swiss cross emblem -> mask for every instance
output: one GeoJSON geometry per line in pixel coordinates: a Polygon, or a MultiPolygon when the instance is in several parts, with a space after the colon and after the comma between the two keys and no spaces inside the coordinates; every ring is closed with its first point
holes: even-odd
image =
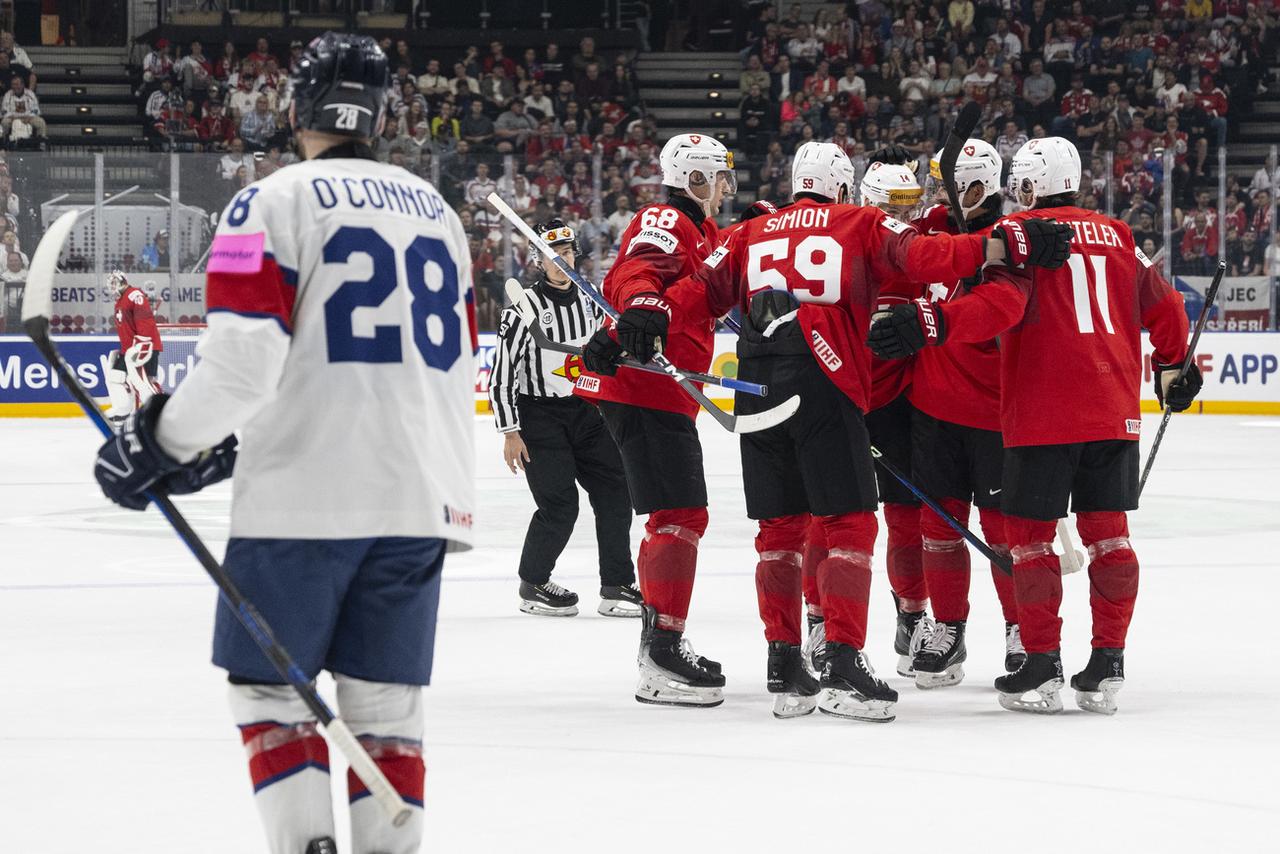
{"type": "Polygon", "coordinates": [[[700,144],[701,140],[701,135],[690,135],[690,141],[695,145],[700,144]]]}
{"type": "Polygon", "coordinates": [[[974,156],[975,152],[975,147],[971,145],[968,145],[963,148],[963,152],[968,156],[974,156]]]}

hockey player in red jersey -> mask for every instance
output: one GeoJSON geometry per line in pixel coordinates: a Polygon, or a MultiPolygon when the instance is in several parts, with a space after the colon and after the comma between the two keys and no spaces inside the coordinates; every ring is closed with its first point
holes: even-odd
{"type": "Polygon", "coordinates": [[[1178,412],[1189,407],[1201,385],[1196,366],[1179,382],[1173,381],[1187,350],[1188,323],[1181,299],[1134,243],[1127,224],[1073,205],[1081,174],[1079,155],[1071,142],[1055,137],[1029,141],[1014,157],[1009,181],[1019,203],[1031,209],[999,220],[995,230],[1024,228],[1047,217],[1069,224],[1075,236],[1067,265],[1053,272],[988,266],[983,283],[963,297],[942,305],[923,300],[897,310],[873,324],[868,343],[884,357],[903,356],[943,342],[978,343],[1001,334],[1001,425],[1004,443],[1002,502],[1007,537],[1013,556],[1019,621],[1027,656],[1019,670],[995,680],[1003,708],[1048,713],[1060,711],[1063,674],[1060,651],[1061,570],[1052,546],[1056,521],[1072,511],[1090,556],[1090,602],[1093,618],[1092,653],[1086,668],[1071,678],[1077,702],[1084,710],[1110,714],[1116,711],[1115,695],[1123,683],[1123,651],[1137,593],[1138,562],[1129,540],[1126,512],[1138,506],[1139,385],[1142,368],[1140,331],[1147,327],[1153,346],[1157,397],[1178,412]],[[1066,365],[1090,366],[1086,401],[1063,395],[1059,374],[1066,365]]]}
{"type": "Polygon", "coordinates": [[[108,393],[112,402],[110,417],[117,425],[160,390],[156,377],[160,352],[163,348],[150,301],[143,289],[130,285],[123,271],[115,270],[109,276],[109,286],[117,299],[112,312],[121,348],[113,355],[106,377],[108,393]]]}
{"type": "Polygon", "coordinates": [[[644,606],[636,699],[641,702],[685,706],[719,706],[724,682],[719,663],[694,654],[683,636],[695,574],[698,546],[708,521],[702,454],[694,419],[699,407],[667,378],[635,371],[617,372],[617,362],[625,351],[646,362],[653,354],[653,339],[663,338],[665,355],[681,369],[707,371],[713,353],[714,317],[692,321],[672,316],[663,292],[674,282],[693,271],[719,243],[715,220],[723,199],[737,192],[731,152],[707,134],[680,134],[667,141],[660,155],[663,183],[668,189],[668,200],[641,208],[621,235],[618,259],[603,281],[603,296],[622,313],[614,330],[601,329],[584,345],[583,362],[588,371],[576,381],[576,393],[595,401],[620,450],[635,511],[648,516],[636,563],[644,606]]]}
{"type": "MultiPolygon", "coordinates": [[[[927,615],[928,591],[923,568],[919,501],[907,487],[883,467],[876,468],[878,493],[886,528],[886,568],[895,607],[894,650],[898,657],[896,667],[900,676],[913,677],[913,656],[923,639],[932,632],[932,622],[927,615]]],[[[886,360],[871,358],[871,390],[866,423],[871,442],[886,461],[910,478],[916,477],[912,471],[911,436],[912,409],[906,394],[911,382],[912,360],[886,360]]],[[[920,213],[923,194],[913,170],[903,163],[910,153],[898,146],[889,146],[874,153],[860,186],[864,204],[877,206],[901,222],[911,222],[920,213]]],[[[874,314],[921,296],[925,290],[922,281],[900,274],[880,280],[874,314]]]]}
{"type": "MultiPolygon", "coordinates": [[[[1003,446],[1000,431],[999,348],[994,340],[972,343],[948,342],[943,346],[924,349],[915,356],[909,398],[912,408],[912,472],[918,486],[963,523],[968,522],[971,504],[977,506],[983,538],[999,553],[1008,554],[1000,503],[1003,446]]],[[[965,632],[969,609],[970,557],[966,543],[939,515],[927,508],[920,508],[920,527],[923,538],[923,566],[936,622],[916,652],[913,667],[917,687],[930,688],[958,684],[963,678],[966,655],[965,632]]],[[[1002,160],[993,146],[978,138],[964,142],[954,168],[957,195],[967,232],[987,234],[1000,216],[1003,197],[1001,190],[1002,160]]],[[[1013,577],[994,563],[990,568],[1005,620],[1005,671],[1016,671],[1025,656],[1019,633],[1013,577]]],[[[930,207],[916,224],[925,233],[958,233],[954,214],[946,203],[930,207]]],[[[942,305],[964,294],[975,279],[932,282],[923,297],[942,305]]],[[[931,164],[931,179],[941,179],[936,159],[931,164]]]]}
{"type": "MultiPolygon", "coordinates": [[[[738,350],[741,377],[770,385],[771,397],[801,396],[800,410],[784,424],[741,437],[744,485],[749,517],[759,520],[757,591],[768,646],[768,691],[779,695],[774,714],[789,717],[813,711],[815,686],[803,671],[799,646],[804,536],[811,514],[821,518],[829,550],[815,571],[827,640],[818,707],[829,714],[867,721],[892,721],[897,694],[875,675],[864,654],[871,557],[876,531],[876,489],[864,418],[870,391],[870,356],[863,342],[880,279],[902,273],[922,281],[938,270],[959,277],[972,275],[985,260],[1005,258],[1007,232],[997,231],[991,241],[980,237],[924,236],[876,208],[848,206],[854,183],[853,167],[838,145],[808,142],[798,150],[791,170],[796,203],[779,213],[752,219],[707,258],[696,274],[679,282],[664,294],[681,323],[704,323],[738,305],[747,309],[738,350]]],[[[1049,263],[1066,258],[1069,232],[1043,220],[1017,233],[1022,240],[1011,243],[1017,264],[1033,258],[1049,263]]],[[[734,405],[746,415],[769,405],[741,394],[734,405]]],[[[649,358],[659,341],[637,341],[637,358],[649,358]]]]}

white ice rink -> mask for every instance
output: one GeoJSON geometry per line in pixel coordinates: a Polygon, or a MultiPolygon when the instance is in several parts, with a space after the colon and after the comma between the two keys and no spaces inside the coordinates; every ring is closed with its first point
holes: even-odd
{"type": "MultiPolygon", "coordinates": [[[[1272,672],[1278,637],[1272,607],[1280,592],[1280,419],[1176,416],[1132,531],[1143,574],[1119,716],[1103,718],[1074,710],[1047,719],[999,709],[990,682],[1002,671],[1002,625],[986,566],[974,572],[966,681],[959,687],[925,693],[893,674],[891,602],[878,553],[868,653],[902,695],[896,723],[876,726],[815,716],[776,722],[764,686],[764,641],[755,603],[753,525],[745,518],[735,441],[706,421],[701,423],[712,501],[689,624],[698,651],[723,661],[728,682],[725,705],[707,711],[640,706],[632,697],[638,623],[596,616],[594,545],[588,506],[555,578],[583,595],[583,614],[573,619],[536,618],[518,613],[514,566],[532,504],[522,480],[505,472],[490,423],[477,419],[481,547],[446,563],[433,686],[427,691],[427,852],[659,852],[937,851],[1204,852],[1280,851],[1280,680],[1272,672]]],[[[223,676],[208,663],[215,589],[154,509],[139,515],[109,506],[90,477],[96,434],[84,420],[0,420],[0,854],[244,854],[263,850],[243,753],[227,712],[223,676]]],[[[1088,656],[1087,580],[1082,573],[1065,579],[1063,665],[1074,673],[1088,656]]],[[[226,534],[229,488],[178,501],[219,555],[226,534]]]]}

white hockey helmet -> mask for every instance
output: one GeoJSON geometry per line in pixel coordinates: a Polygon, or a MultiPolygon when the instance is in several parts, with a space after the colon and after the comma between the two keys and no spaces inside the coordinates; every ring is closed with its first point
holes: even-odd
{"type": "Polygon", "coordinates": [[[725,196],[736,195],[737,186],[733,155],[720,141],[709,135],[699,134],[679,134],[669,139],[662,148],[659,158],[663,185],[686,191],[701,199],[702,191],[692,188],[712,185],[718,178],[727,181],[725,196]]]}
{"type": "Polygon", "coordinates": [[[109,284],[111,292],[117,296],[130,286],[124,272],[118,269],[114,269],[109,275],[109,284]]]}
{"type": "Polygon", "coordinates": [[[793,196],[802,193],[811,193],[838,203],[851,201],[856,183],[856,174],[852,163],[843,149],[835,143],[811,141],[800,146],[795,153],[792,164],[791,183],[793,196]],[[840,191],[842,187],[846,191],[843,200],[840,191]]]}
{"type": "Polygon", "coordinates": [[[1018,203],[1028,208],[1033,207],[1038,199],[1065,193],[1076,193],[1081,187],[1081,160],[1076,147],[1069,141],[1060,137],[1048,137],[1029,140],[1014,155],[1010,169],[1009,186],[1010,193],[1018,203]]]}
{"type": "MultiPolygon", "coordinates": [[[[970,138],[963,144],[955,165],[954,179],[965,217],[982,205],[992,196],[1002,192],[1001,177],[1003,166],[1001,157],[992,145],[981,139],[970,138]],[[963,206],[963,198],[968,190],[975,182],[983,187],[982,195],[977,202],[970,206],[963,206]]],[[[942,183],[939,160],[935,157],[930,162],[930,175],[926,190],[930,198],[942,203],[948,203],[942,183]]]]}
{"type": "Polygon", "coordinates": [[[917,182],[916,175],[910,167],[899,164],[877,162],[871,164],[862,178],[861,189],[864,204],[873,205],[903,222],[909,222],[918,212],[923,200],[924,192],[917,182]]]}

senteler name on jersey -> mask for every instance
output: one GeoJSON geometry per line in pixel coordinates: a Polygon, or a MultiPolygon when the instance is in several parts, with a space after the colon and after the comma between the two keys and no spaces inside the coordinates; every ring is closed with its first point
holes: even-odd
{"type": "Polygon", "coordinates": [[[317,177],[311,179],[310,185],[320,206],[328,210],[342,205],[359,210],[367,207],[377,210],[387,210],[435,221],[444,215],[446,204],[440,196],[423,188],[383,178],[340,176],[331,178],[317,177]]]}

